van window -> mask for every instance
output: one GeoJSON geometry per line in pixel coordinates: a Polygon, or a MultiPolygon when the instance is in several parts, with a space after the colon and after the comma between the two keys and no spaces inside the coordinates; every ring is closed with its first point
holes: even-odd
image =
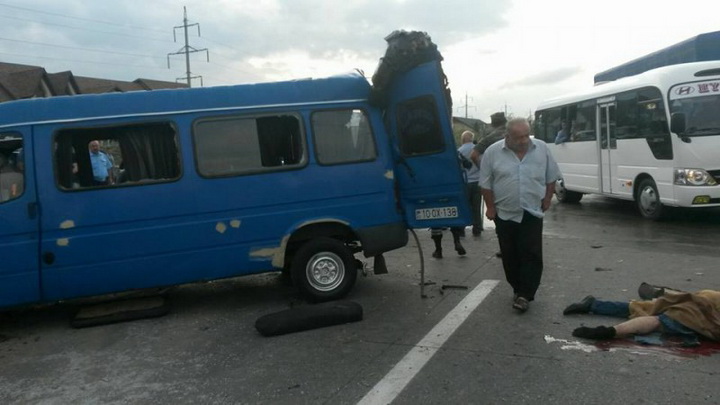
{"type": "Polygon", "coordinates": [[[21,134],[17,133],[0,133],[0,203],[18,198],[23,194],[25,184],[24,175],[23,139],[21,134]]]}
{"type": "Polygon", "coordinates": [[[276,116],[206,119],[197,122],[194,127],[194,144],[198,170],[201,175],[207,177],[229,176],[290,167],[297,167],[305,163],[304,147],[299,117],[292,115],[276,115],[276,116]]]}
{"type": "Polygon", "coordinates": [[[55,167],[59,188],[68,190],[112,186],[125,186],[172,181],[180,177],[181,169],[178,139],[175,128],[169,123],[139,124],[67,129],[58,131],[55,138],[55,167]]]}
{"type": "Polygon", "coordinates": [[[397,111],[397,119],[399,139],[399,147],[402,154],[407,155],[415,155],[428,154],[440,152],[444,149],[444,144],[438,116],[437,107],[434,100],[431,96],[427,96],[411,100],[398,104],[397,111]]]}
{"type": "Polygon", "coordinates": [[[325,165],[374,160],[376,156],[375,146],[367,115],[361,110],[348,110],[316,112],[312,114],[312,124],[316,155],[318,162],[325,165]]]}

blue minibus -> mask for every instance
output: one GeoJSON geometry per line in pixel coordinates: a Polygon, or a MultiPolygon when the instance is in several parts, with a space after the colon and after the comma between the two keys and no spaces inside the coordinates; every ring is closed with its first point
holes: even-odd
{"type": "Polygon", "coordinates": [[[333,300],[346,295],[355,282],[358,269],[356,254],[378,259],[383,253],[407,245],[408,229],[442,226],[463,226],[471,222],[451,129],[450,102],[440,61],[431,59],[392,75],[380,103],[370,102],[372,86],[360,73],[317,79],[217,87],[57,97],[0,103],[0,258],[0,308],[276,271],[287,271],[302,294],[311,301],[333,300]]]}

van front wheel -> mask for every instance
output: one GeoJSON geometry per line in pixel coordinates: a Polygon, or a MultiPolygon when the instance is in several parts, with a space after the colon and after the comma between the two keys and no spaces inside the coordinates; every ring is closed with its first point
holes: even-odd
{"type": "Polygon", "coordinates": [[[328,301],[341,298],[347,294],[353,286],[357,277],[357,269],[355,260],[351,250],[340,241],[332,238],[323,237],[308,241],[297,251],[292,262],[292,275],[294,283],[299,289],[301,294],[310,301],[315,302],[328,301]]]}

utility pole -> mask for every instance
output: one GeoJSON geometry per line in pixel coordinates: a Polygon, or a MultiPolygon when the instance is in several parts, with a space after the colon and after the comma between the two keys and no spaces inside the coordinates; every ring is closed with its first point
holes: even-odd
{"type": "MultiPolygon", "coordinates": [[[[176,29],[182,28],[184,32],[185,45],[178,51],[174,53],[168,53],[167,57],[168,67],[170,69],[170,56],[172,55],[185,54],[186,66],[186,79],[188,87],[192,87],[191,79],[199,78],[201,83],[201,88],[203,84],[202,76],[193,76],[191,72],[190,63],[190,53],[201,52],[205,51],[207,55],[207,62],[209,62],[209,52],[207,48],[199,49],[194,48],[189,45],[188,28],[193,26],[197,26],[198,33],[198,37],[200,37],[200,28],[198,23],[188,24],[186,7],[184,5],[184,14],[183,25],[174,27],[173,31],[174,41],[177,42],[176,33],[176,29]]],[[[184,78],[177,78],[176,81],[182,80],[184,78]]]]}
{"type": "MultiPolygon", "coordinates": [[[[465,118],[468,118],[468,108],[470,107],[474,109],[477,107],[473,106],[469,106],[468,103],[468,96],[466,91],[465,98],[465,104],[457,107],[460,108],[464,108],[465,110],[465,118]]],[[[472,100],[472,98],[469,99],[472,100]]]]}

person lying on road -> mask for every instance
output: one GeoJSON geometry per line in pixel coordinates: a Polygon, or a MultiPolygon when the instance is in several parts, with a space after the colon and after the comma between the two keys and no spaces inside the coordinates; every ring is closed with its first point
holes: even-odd
{"type": "Polygon", "coordinates": [[[573,330],[572,335],[576,337],[601,340],[660,332],[685,338],[696,338],[700,336],[711,340],[720,341],[720,291],[712,290],[703,290],[692,293],[676,291],[668,289],[661,290],[657,289],[657,298],[644,301],[617,302],[599,300],[592,296],[587,296],[580,302],[570,305],[563,311],[564,315],[589,313],[626,318],[630,319],[614,326],[580,327],[573,330]]]}

